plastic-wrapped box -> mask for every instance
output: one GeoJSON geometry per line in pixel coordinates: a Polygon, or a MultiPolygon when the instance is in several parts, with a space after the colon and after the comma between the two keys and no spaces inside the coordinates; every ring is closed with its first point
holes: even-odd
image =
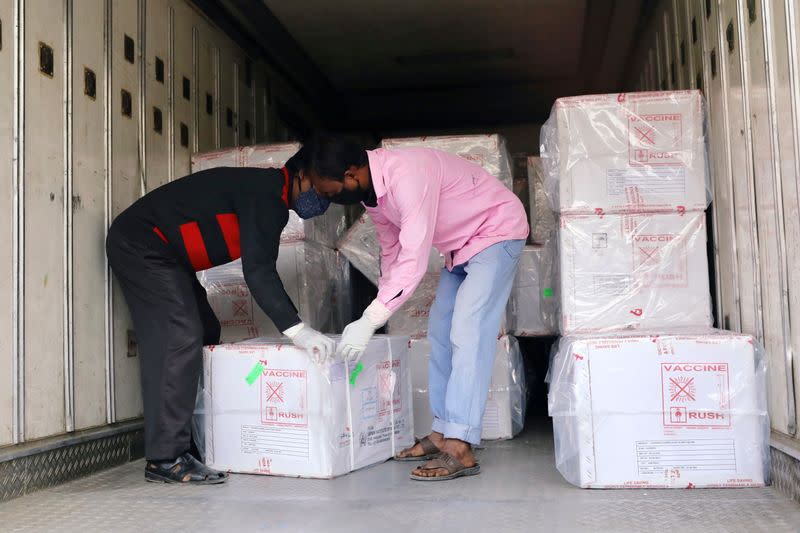
{"type": "Polygon", "coordinates": [[[537,156],[530,156],[527,160],[529,201],[530,211],[531,242],[538,244],[545,244],[553,239],[558,229],[558,219],[549,202],[546,195],[544,172],[541,158],[537,156]]]}
{"type": "MultiPolygon", "coordinates": [[[[280,168],[302,147],[298,142],[277,144],[246,146],[232,148],[192,155],[192,172],[221,167],[245,167],[280,168]]],[[[324,215],[306,220],[302,219],[291,209],[289,220],[281,235],[281,242],[285,243],[308,240],[320,243],[331,248],[335,247],[337,241],[344,233],[347,228],[344,205],[331,204],[324,215]]]]}
{"type": "Polygon", "coordinates": [[[683,214],[595,215],[561,216],[559,233],[561,321],[560,327],[563,334],[622,329],[657,329],[691,326],[711,326],[712,321],[707,259],[705,213],[692,212],[683,214]]]}
{"type": "MultiPolygon", "coordinates": [[[[349,263],[341,254],[317,243],[303,241],[280,246],[277,262],[277,269],[286,291],[298,310],[301,320],[319,331],[339,334],[352,317],[352,302],[349,263]]],[[[233,342],[265,336],[277,336],[281,334],[253,298],[243,276],[241,259],[231,263],[200,272],[198,278],[207,291],[208,300],[222,327],[221,342],[233,342]]]]}
{"type": "Polygon", "coordinates": [[[504,137],[498,134],[482,134],[480,135],[445,136],[436,136],[386,139],[382,140],[382,147],[389,149],[411,147],[421,147],[435,149],[454,154],[471,161],[482,167],[490,174],[501,180],[509,189],[513,189],[513,182],[511,160],[504,137]]]}
{"type": "Polygon", "coordinates": [[[315,365],[303,350],[268,339],[239,344],[208,347],[204,350],[203,408],[198,414],[203,425],[195,425],[196,439],[204,443],[205,464],[221,470],[243,473],[316,478],[330,478],[389,459],[402,449],[413,444],[413,415],[407,338],[377,335],[371,340],[358,366],[354,368],[342,362],[315,365]]]}
{"type": "Polygon", "coordinates": [[[567,481],[582,488],[658,488],[761,487],[768,481],[770,428],[767,409],[766,384],[766,356],[752,336],[714,330],[699,333],[594,335],[562,338],[552,361],[549,374],[549,413],[553,419],[556,466],[567,481]]]}
{"type": "Polygon", "coordinates": [[[546,172],[546,185],[553,207],[562,213],[680,212],[705,209],[711,198],[704,129],[705,107],[702,95],[698,90],[685,91],[611,94],[562,98],[557,100],[541,133],[541,152],[546,172]]]}
{"type": "MultiPolygon", "coordinates": [[[[351,263],[357,269],[369,280],[377,286],[380,275],[380,248],[374,224],[368,214],[364,213],[355,222],[338,242],[336,247],[351,263]]],[[[432,247],[429,259],[428,273],[438,272],[444,265],[444,258],[436,249],[432,247]]]]}
{"type": "Polygon", "coordinates": [[[557,266],[555,244],[553,240],[548,245],[535,245],[525,246],[522,252],[506,312],[508,329],[511,334],[522,337],[555,335],[558,331],[559,301],[557,295],[557,266]]]}
{"type": "Polygon", "coordinates": [[[423,338],[427,336],[430,309],[436,296],[440,273],[426,273],[412,296],[398,309],[392,315],[386,325],[386,330],[389,334],[398,335],[406,335],[414,339],[423,338]]]}
{"type": "Polygon", "coordinates": [[[192,172],[221,167],[245,167],[280,168],[284,166],[287,160],[293,156],[302,146],[298,143],[281,143],[264,145],[242,146],[201,153],[192,154],[191,158],[192,172]]]}
{"type": "MultiPolygon", "coordinates": [[[[481,439],[486,440],[511,439],[523,429],[526,414],[527,392],[523,359],[517,340],[511,336],[503,336],[498,339],[492,378],[483,417],[481,439]]],[[[414,403],[414,432],[419,437],[430,434],[433,419],[429,402],[428,387],[428,371],[430,356],[430,343],[424,339],[411,340],[409,352],[414,403]]]]}

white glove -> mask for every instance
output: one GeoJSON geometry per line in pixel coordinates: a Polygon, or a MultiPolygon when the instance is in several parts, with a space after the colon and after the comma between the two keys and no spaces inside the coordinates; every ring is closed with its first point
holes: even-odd
{"type": "Polygon", "coordinates": [[[335,347],[335,342],[327,336],[318,332],[302,323],[300,323],[283,332],[288,337],[293,341],[294,345],[307,351],[311,359],[317,364],[322,364],[332,355],[335,347]]]}
{"type": "Polygon", "coordinates": [[[374,300],[366,309],[361,318],[349,324],[344,330],[336,351],[337,356],[352,362],[358,362],[365,351],[369,341],[374,334],[376,330],[383,326],[388,320],[392,313],[379,300],[374,300]]]}

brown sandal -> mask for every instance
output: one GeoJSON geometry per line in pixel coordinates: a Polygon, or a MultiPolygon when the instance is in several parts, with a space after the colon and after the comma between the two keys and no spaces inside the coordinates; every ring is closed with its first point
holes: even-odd
{"type": "Polygon", "coordinates": [[[408,451],[418,444],[421,445],[423,451],[423,455],[415,456],[403,456],[395,455],[394,460],[399,461],[428,461],[434,458],[438,454],[440,453],[440,449],[432,442],[430,438],[426,436],[421,439],[415,439],[415,444],[409,448],[400,452],[408,451]]]}
{"type": "Polygon", "coordinates": [[[471,467],[467,467],[456,458],[446,452],[440,452],[436,457],[421,467],[420,470],[431,470],[444,469],[447,473],[447,475],[426,477],[413,474],[409,475],[412,480],[423,481],[443,481],[455,479],[460,477],[476,475],[480,473],[480,467],[478,463],[471,467]]]}

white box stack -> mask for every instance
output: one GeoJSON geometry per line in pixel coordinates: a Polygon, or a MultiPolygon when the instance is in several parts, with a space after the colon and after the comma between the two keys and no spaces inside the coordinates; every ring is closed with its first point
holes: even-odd
{"type": "Polygon", "coordinates": [[[701,211],[683,214],[661,213],[626,215],[607,215],[601,218],[593,215],[562,216],[560,232],[561,314],[561,330],[565,334],[622,329],[660,329],[678,326],[712,326],[712,321],[707,259],[705,215],[701,211]]]}
{"type": "Polygon", "coordinates": [[[711,326],[711,306],[708,273],[704,211],[708,203],[708,172],[705,149],[703,98],[699,91],[600,95],[558,99],[542,132],[542,161],[545,173],[545,187],[552,207],[561,214],[558,231],[561,273],[561,331],[565,334],[633,329],[698,326],[711,326]]]}
{"type": "MultiPolygon", "coordinates": [[[[294,211],[289,210],[289,221],[282,232],[277,268],[286,290],[298,310],[301,319],[315,329],[328,333],[339,333],[352,317],[352,301],[349,262],[335,250],[336,243],[346,231],[346,219],[344,206],[331,204],[324,215],[303,221],[294,211]]],[[[207,291],[210,303],[222,326],[221,342],[235,342],[262,336],[280,336],[279,332],[253,299],[243,277],[240,260],[197,274],[207,291]]],[[[301,148],[298,143],[279,144],[236,147],[192,156],[192,172],[221,167],[245,167],[280,168],[301,148]]]]}
{"type": "MultiPolygon", "coordinates": [[[[297,308],[301,319],[317,330],[329,333],[339,333],[350,322],[352,311],[352,300],[349,265],[346,259],[338,252],[312,241],[301,241],[281,245],[276,266],[286,292],[297,308]]],[[[240,259],[231,263],[198,273],[198,278],[206,290],[209,302],[222,326],[221,342],[228,343],[266,336],[280,336],[281,334],[255,301],[245,281],[240,259]]]]}
{"type": "Polygon", "coordinates": [[[415,147],[430,148],[454,154],[471,161],[482,167],[490,174],[496,177],[506,185],[509,189],[513,189],[513,179],[510,156],[503,136],[496,134],[482,134],[478,135],[446,136],[436,136],[384,139],[381,147],[389,149],[415,147]]]}
{"type": "Polygon", "coordinates": [[[397,452],[413,443],[413,415],[407,338],[374,336],[360,362],[360,373],[342,362],[320,367],[312,362],[305,352],[289,344],[279,344],[266,338],[233,345],[207,347],[204,352],[203,408],[197,414],[205,449],[206,464],[214,468],[233,472],[297,477],[330,478],[389,459],[397,452]]]}
{"type": "Polygon", "coordinates": [[[707,329],[701,333],[668,335],[614,334],[562,338],[549,372],[549,411],[554,423],[556,467],[569,482],[584,488],[658,488],[757,487],[764,486],[768,470],[769,424],[766,401],[766,371],[764,354],[751,336],[707,329]]]}
{"type": "MultiPolygon", "coordinates": [[[[522,355],[517,340],[511,336],[503,336],[498,339],[491,384],[484,412],[481,439],[486,440],[494,440],[511,439],[522,430],[525,419],[527,395],[527,389],[522,355]]],[[[414,418],[415,434],[421,436],[430,434],[433,419],[429,403],[428,384],[428,371],[430,356],[430,343],[424,339],[412,340],[409,354],[414,402],[414,418]]]]}
{"type": "Polygon", "coordinates": [[[556,101],[548,123],[542,130],[546,154],[543,159],[547,173],[547,186],[561,214],[613,213],[639,211],[650,212],[704,211],[709,202],[709,194],[704,129],[704,107],[701,92],[687,91],[600,95],[561,98],[556,101]]]}
{"type": "Polygon", "coordinates": [[[553,416],[557,467],[569,482],[584,488],[674,488],[763,486],[767,469],[769,424],[767,420],[764,357],[753,337],[712,330],[705,218],[709,183],[705,149],[703,98],[697,91],[590,96],[559,99],[542,131],[542,156],[550,205],[560,213],[559,227],[561,322],[562,339],[550,367],[549,412],[553,416]]]}

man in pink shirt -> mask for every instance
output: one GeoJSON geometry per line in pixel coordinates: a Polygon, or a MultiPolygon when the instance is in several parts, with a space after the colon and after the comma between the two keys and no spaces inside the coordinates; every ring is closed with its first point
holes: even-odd
{"type": "Polygon", "coordinates": [[[430,342],[429,395],[434,420],[431,434],[397,456],[398,460],[429,460],[411,473],[412,480],[440,481],[480,473],[471,447],[480,443],[482,419],[493,367],[497,335],[515,275],[519,257],[529,230],[526,214],[520,200],[497,179],[473,163],[452,154],[425,148],[367,150],[341,137],[320,137],[307,144],[309,155],[305,169],[319,195],[341,204],[363,203],[376,226],[381,252],[381,275],[377,297],[366,309],[361,318],[346,326],[336,353],[351,360],[358,360],[371,337],[414,292],[427,269],[430,250],[433,246],[443,254],[446,262],[430,313],[428,338],[430,342]]]}

